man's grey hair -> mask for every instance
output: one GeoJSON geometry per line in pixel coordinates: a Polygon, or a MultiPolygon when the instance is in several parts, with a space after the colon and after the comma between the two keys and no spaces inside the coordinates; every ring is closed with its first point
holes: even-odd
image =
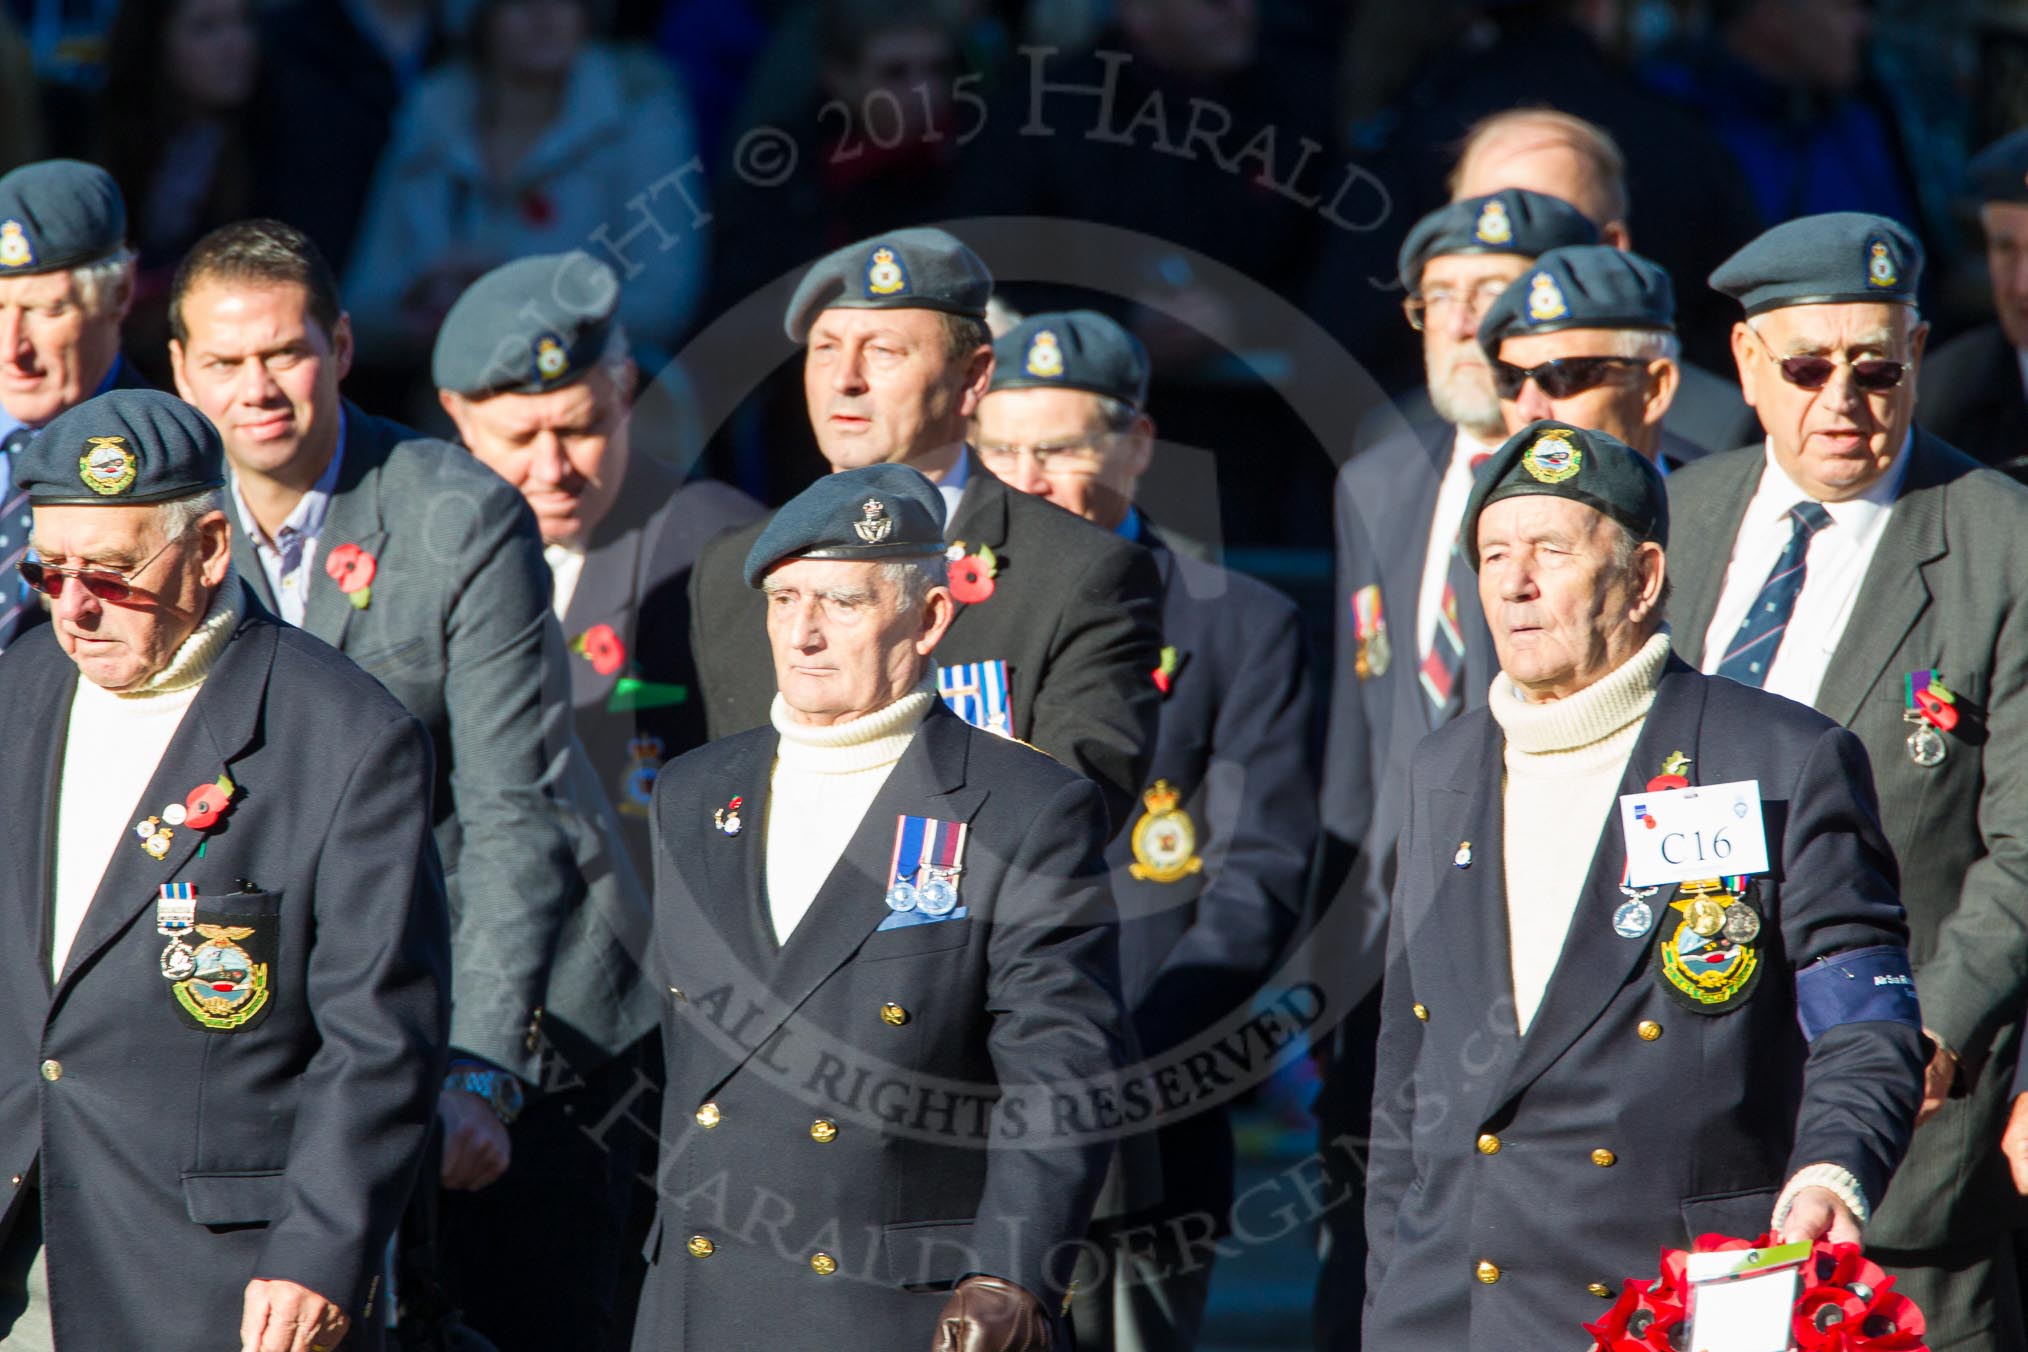
{"type": "Polygon", "coordinates": [[[926,558],[890,560],[882,563],[880,571],[883,580],[896,591],[896,612],[920,608],[933,587],[948,585],[948,567],[946,559],[940,556],[926,558]]]}
{"type": "Polygon", "coordinates": [[[211,489],[192,495],[163,502],[157,507],[157,520],[165,540],[173,540],[190,530],[200,519],[212,512],[221,512],[226,510],[223,489],[211,489]]]}
{"type": "MultiPolygon", "coordinates": [[[[1641,542],[1629,528],[1619,521],[1608,518],[1614,528],[1611,562],[1614,571],[1638,587],[1639,571],[1635,561],[1641,542]]],[[[1653,610],[1646,620],[1647,630],[1651,634],[1657,630],[1666,618],[1667,607],[1673,588],[1673,581],[1665,572],[1663,585],[1653,610]]]]}
{"type": "Polygon", "coordinates": [[[1660,360],[1681,361],[1681,342],[1676,334],[1666,330],[1644,329],[1614,329],[1606,331],[1609,336],[1600,355],[1632,358],[1650,362],[1660,360]]]}
{"type": "Polygon", "coordinates": [[[113,253],[71,269],[70,273],[80,307],[89,315],[96,317],[107,313],[123,285],[131,283],[136,256],[132,250],[123,246],[113,253]]]}
{"type": "Polygon", "coordinates": [[[1101,425],[1107,433],[1115,435],[1122,434],[1130,430],[1141,416],[1140,410],[1127,401],[1112,396],[1095,395],[1101,425]]]}

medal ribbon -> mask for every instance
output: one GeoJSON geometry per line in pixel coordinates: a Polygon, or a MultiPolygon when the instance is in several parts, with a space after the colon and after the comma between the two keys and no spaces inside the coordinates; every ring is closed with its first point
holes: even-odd
{"type": "Polygon", "coordinates": [[[944,870],[956,870],[961,859],[968,830],[968,824],[903,815],[898,820],[897,837],[890,871],[892,883],[910,883],[918,878],[926,866],[944,870]]]}
{"type": "Polygon", "coordinates": [[[1905,706],[1909,721],[1925,721],[1941,731],[1953,731],[1960,716],[1955,706],[1955,697],[1933,670],[1918,670],[1904,677],[1905,706]]]}

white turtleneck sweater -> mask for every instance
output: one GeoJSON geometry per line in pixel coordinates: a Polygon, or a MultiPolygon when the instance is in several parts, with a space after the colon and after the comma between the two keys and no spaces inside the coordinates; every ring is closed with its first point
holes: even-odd
{"type": "MultiPolygon", "coordinates": [[[[53,880],[55,900],[50,958],[53,979],[61,974],[77,932],[116,849],[142,849],[134,825],[149,816],[158,815],[167,802],[141,801],[162,757],[241,616],[241,582],[230,569],[202,620],[161,671],[133,690],[113,693],[79,677],[70,708],[58,802],[53,880]]],[[[177,801],[192,788],[194,784],[175,786],[177,801]]]]}
{"type": "Polygon", "coordinates": [[[1517,1029],[1526,1034],[1557,962],[1600,838],[1595,822],[1610,828],[1617,791],[1671,649],[1667,633],[1657,633],[1628,661],[1592,685],[1564,699],[1531,703],[1503,672],[1493,681],[1488,707],[1505,735],[1504,836],[1503,861],[1517,1029]],[[1544,803],[1555,803],[1557,821],[1571,825],[1563,830],[1519,829],[1521,824],[1537,819],[1544,803]]]}
{"type": "Polygon", "coordinates": [[[780,694],[774,698],[770,718],[781,739],[771,777],[765,824],[765,889],[776,940],[785,943],[814,901],[894,767],[908,747],[936,697],[933,686],[925,685],[878,711],[844,723],[819,727],[794,722],[780,694]]]}

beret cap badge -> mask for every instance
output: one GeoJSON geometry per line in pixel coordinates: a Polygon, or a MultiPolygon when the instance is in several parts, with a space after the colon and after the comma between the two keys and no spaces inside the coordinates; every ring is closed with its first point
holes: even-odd
{"type": "Polygon", "coordinates": [[[869,259],[866,271],[866,285],[869,296],[888,296],[903,293],[908,287],[907,273],[892,248],[883,246],[875,249],[869,259]]]}
{"type": "Polygon", "coordinates": [[[1563,482],[1575,476],[1582,467],[1582,452],[1574,442],[1569,431],[1559,428],[1545,429],[1524,452],[1521,459],[1522,468],[1538,482],[1553,484],[1563,482]]]}
{"type": "Polygon", "coordinates": [[[537,340],[534,359],[537,375],[542,380],[555,380],[569,371],[569,355],[560,339],[554,335],[544,334],[537,340]]]}
{"type": "Polygon", "coordinates": [[[1039,378],[1052,379],[1061,377],[1064,373],[1063,352],[1056,334],[1048,329],[1037,331],[1032,340],[1024,364],[1028,373],[1039,378]]]}
{"type": "Polygon", "coordinates": [[[1892,257],[1885,241],[1876,239],[1869,244],[1868,276],[1869,284],[1878,288],[1889,289],[1898,286],[1899,281],[1892,257]]]}
{"type": "Polygon", "coordinates": [[[1504,203],[1496,199],[1484,204],[1474,230],[1475,237],[1482,243],[1489,245],[1503,245],[1511,242],[1513,236],[1512,225],[1504,203]]]}
{"type": "Polygon", "coordinates": [[[34,262],[33,252],[20,221],[10,219],[0,223],[0,266],[15,268],[26,266],[34,262]]]}
{"type": "Polygon", "coordinates": [[[891,532],[894,520],[886,513],[885,504],[877,499],[869,499],[862,504],[863,519],[853,524],[855,532],[862,541],[868,544],[877,544],[885,540],[891,532]]]}
{"type": "Polygon", "coordinates": [[[1568,305],[1562,292],[1552,275],[1546,272],[1537,272],[1531,280],[1527,304],[1529,317],[1533,322],[1542,323],[1567,317],[1569,313],[1568,305]]]}
{"type": "Polygon", "coordinates": [[[136,480],[138,464],[136,455],[127,445],[124,436],[97,436],[87,438],[79,463],[80,478],[87,488],[103,496],[115,496],[127,492],[136,480]]]}

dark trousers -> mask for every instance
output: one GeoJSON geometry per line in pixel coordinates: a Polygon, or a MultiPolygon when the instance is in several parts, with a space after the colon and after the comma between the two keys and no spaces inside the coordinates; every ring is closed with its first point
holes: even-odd
{"type": "Polygon", "coordinates": [[[464,1322],[504,1352],[595,1352],[629,1345],[642,1264],[635,1219],[637,1195],[651,1189],[655,1152],[651,1125],[655,1120],[653,1082],[644,1077],[639,1046],[583,1077],[581,1083],[537,1096],[511,1128],[511,1167],[499,1180],[481,1191],[441,1193],[441,1269],[447,1293],[463,1312],[464,1322]]]}

